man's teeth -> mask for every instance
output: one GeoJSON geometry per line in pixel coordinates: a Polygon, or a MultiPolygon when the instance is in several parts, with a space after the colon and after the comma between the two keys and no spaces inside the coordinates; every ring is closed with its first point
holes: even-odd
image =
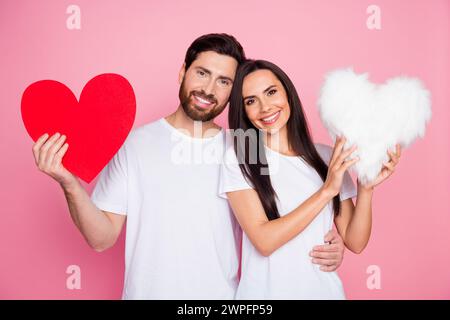
{"type": "Polygon", "coordinates": [[[279,112],[276,113],[269,117],[261,119],[264,120],[262,121],[268,122],[272,121],[274,119],[278,116],[279,112]]]}
{"type": "Polygon", "coordinates": [[[201,98],[197,96],[195,96],[197,100],[198,100],[202,103],[207,104],[211,104],[211,102],[207,100],[201,98]]]}

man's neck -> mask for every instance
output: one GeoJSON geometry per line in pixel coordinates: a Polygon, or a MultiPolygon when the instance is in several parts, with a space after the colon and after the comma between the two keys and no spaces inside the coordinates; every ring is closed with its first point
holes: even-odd
{"type": "Polygon", "coordinates": [[[184,111],[180,104],[175,112],[165,117],[166,121],[175,128],[187,134],[188,132],[191,137],[200,138],[207,138],[215,136],[221,129],[221,127],[214,123],[213,120],[205,122],[197,121],[192,120],[184,111]]]}

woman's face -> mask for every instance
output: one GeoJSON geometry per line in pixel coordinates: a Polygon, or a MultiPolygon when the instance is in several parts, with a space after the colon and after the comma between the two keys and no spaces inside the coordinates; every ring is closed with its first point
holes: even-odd
{"type": "Polygon", "coordinates": [[[256,128],[263,130],[270,134],[278,132],[282,129],[286,129],[286,125],[290,115],[290,107],[288,101],[287,94],[282,84],[272,72],[264,69],[255,71],[247,75],[244,79],[242,93],[246,113],[249,119],[256,128]]]}

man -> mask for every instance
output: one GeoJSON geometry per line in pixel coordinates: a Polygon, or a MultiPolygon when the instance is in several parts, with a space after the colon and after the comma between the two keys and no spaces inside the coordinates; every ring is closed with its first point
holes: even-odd
{"type": "MultiPolygon", "coordinates": [[[[32,146],[38,168],[58,181],[64,190],[72,219],[91,247],[98,251],[102,251],[112,246],[116,241],[126,220],[125,284],[122,298],[127,299],[233,299],[237,287],[241,230],[237,224],[226,200],[218,197],[219,168],[225,143],[225,132],[213,121],[227,106],[237,66],[245,60],[244,50],[234,37],[224,34],[209,34],[196,39],[189,48],[179,75],[180,88],[179,92],[180,104],[175,112],[162,119],[133,130],[117,153],[103,170],[90,198],[76,177],[63,167],[61,161],[68,148],[64,136],[56,134],[48,139],[47,135],[43,136],[32,146]]],[[[331,232],[325,240],[333,243],[322,248],[317,254],[319,264],[324,265],[327,271],[334,271],[341,263],[344,247],[341,239],[336,232],[331,232]]]]}

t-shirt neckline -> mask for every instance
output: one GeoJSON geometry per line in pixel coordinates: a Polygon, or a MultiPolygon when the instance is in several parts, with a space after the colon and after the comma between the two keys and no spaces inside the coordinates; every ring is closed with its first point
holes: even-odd
{"type": "Polygon", "coordinates": [[[264,144],[265,149],[274,154],[278,156],[280,156],[291,159],[299,158],[300,157],[301,159],[301,156],[289,156],[276,151],[271,149],[271,148],[264,144]]]}
{"type": "Polygon", "coordinates": [[[173,126],[163,117],[160,119],[160,123],[164,126],[170,131],[178,136],[179,136],[187,140],[194,142],[208,142],[218,138],[222,136],[224,129],[222,128],[221,127],[217,134],[211,137],[201,138],[193,137],[189,135],[187,135],[183,133],[179,130],[173,126]]]}
{"type": "Polygon", "coordinates": [[[264,147],[266,151],[267,150],[273,155],[278,156],[282,158],[286,159],[290,161],[295,161],[299,159],[300,159],[302,163],[308,166],[310,166],[302,156],[289,156],[273,150],[266,145],[264,143],[264,147]]]}

